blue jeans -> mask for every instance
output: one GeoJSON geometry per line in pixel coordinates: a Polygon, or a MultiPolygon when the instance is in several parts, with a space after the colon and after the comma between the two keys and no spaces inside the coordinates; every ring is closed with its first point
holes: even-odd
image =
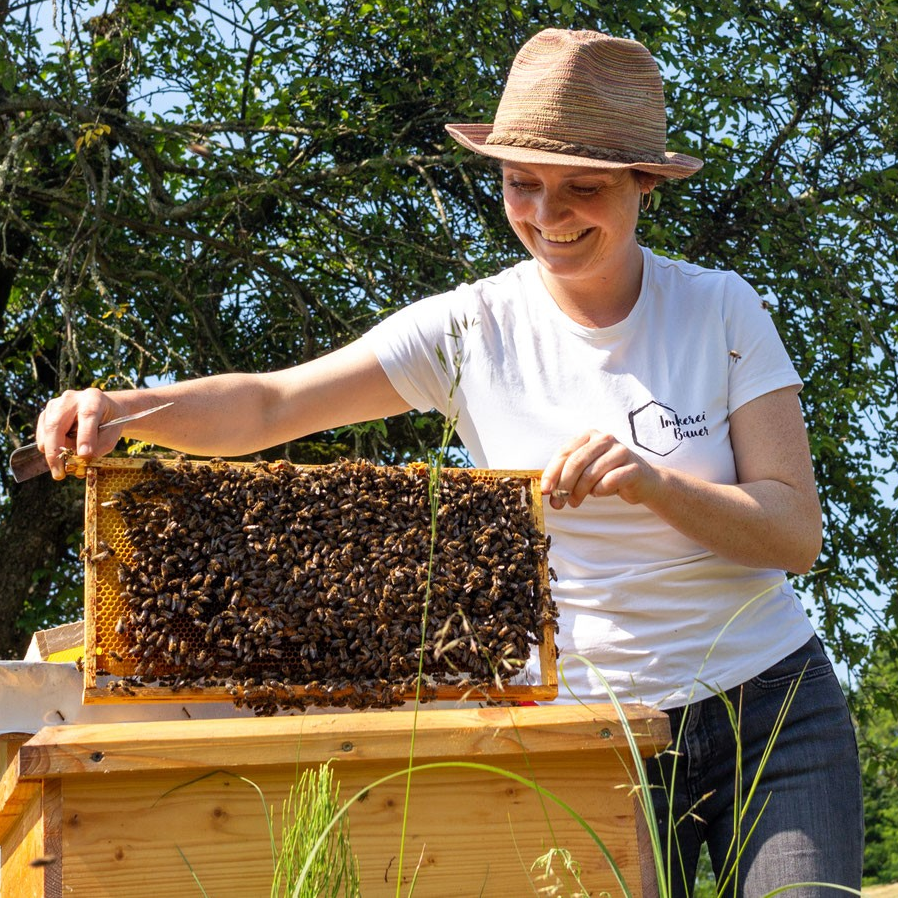
{"type": "MultiPolygon", "coordinates": [[[[672,898],[691,895],[701,844],[706,841],[720,891],[730,898],[758,898],[779,887],[804,882],[839,884],[860,890],[863,849],[863,818],[861,786],[855,736],[842,690],[817,637],[758,676],[726,693],[736,725],[720,695],[669,711],[673,744],[671,749],[648,762],[648,773],[662,841],[667,842],[671,821],[675,830],[668,861],[672,898]],[[777,719],[795,683],[799,683],[753,796],[748,797],[777,719]],[[734,839],[734,818],[743,810],[739,835],[734,839]]],[[[834,889],[807,886],[785,892],[786,898],[836,898],[847,893],[834,889]]]]}

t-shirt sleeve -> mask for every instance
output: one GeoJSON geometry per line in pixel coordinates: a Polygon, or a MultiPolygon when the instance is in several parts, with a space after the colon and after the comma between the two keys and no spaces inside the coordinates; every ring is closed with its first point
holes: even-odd
{"type": "Polygon", "coordinates": [[[724,324],[729,353],[729,413],[733,412],[743,405],[767,393],[792,386],[802,387],[802,381],[786,350],[770,314],[755,290],[741,277],[733,274],[729,280],[724,310],[724,324]]]}
{"type": "Polygon", "coordinates": [[[425,298],[395,312],[367,332],[362,338],[375,354],[393,386],[406,402],[419,411],[434,409],[448,416],[455,410],[449,407],[453,387],[462,363],[465,337],[473,319],[467,309],[470,305],[467,289],[460,288],[450,293],[425,298]]]}

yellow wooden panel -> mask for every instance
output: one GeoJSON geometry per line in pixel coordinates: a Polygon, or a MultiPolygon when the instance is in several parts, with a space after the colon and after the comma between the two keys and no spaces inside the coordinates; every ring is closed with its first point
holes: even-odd
{"type": "Polygon", "coordinates": [[[5,734],[0,734],[0,776],[2,776],[15,759],[19,748],[27,741],[31,738],[32,733],[7,733],[5,734]]]}
{"type": "MultiPolygon", "coordinates": [[[[20,749],[20,774],[24,777],[111,773],[133,770],[185,769],[295,763],[299,754],[306,763],[318,763],[333,757],[364,761],[405,759],[408,754],[414,717],[409,711],[394,711],[248,719],[169,721],[47,727],[20,749]]],[[[450,756],[481,760],[491,756],[603,750],[628,756],[625,729],[610,705],[584,706],[494,707],[418,711],[416,725],[416,757],[434,760],[450,756]]],[[[643,755],[652,754],[667,745],[669,729],[666,716],[638,705],[625,706],[628,727],[634,734],[643,755]]]]}
{"type": "MultiPolygon", "coordinates": [[[[100,780],[81,778],[66,781],[63,826],[64,894],[73,898],[143,898],[151,881],[153,894],[184,895],[196,893],[195,874],[209,895],[219,898],[268,896],[273,868],[262,800],[253,788],[229,774],[218,773],[198,782],[172,775],[111,775],[100,780]]],[[[529,867],[555,843],[569,850],[582,869],[582,882],[593,893],[622,894],[598,848],[564,812],[518,783],[475,770],[424,771],[414,775],[402,876],[406,892],[416,865],[420,864],[414,896],[478,895],[503,897],[529,894],[541,884],[529,867]]],[[[627,775],[621,767],[613,774],[595,755],[576,764],[567,757],[545,757],[534,772],[539,784],[569,801],[599,830],[635,896],[641,893],[632,801],[624,787],[627,775]]],[[[350,837],[360,863],[364,898],[394,895],[399,867],[400,835],[406,778],[402,776],[372,790],[350,810],[350,837]]],[[[348,798],[381,776],[396,771],[395,765],[336,763],[334,772],[341,785],[341,797],[348,798]]],[[[264,793],[267,804],[279,808],[295,773],[294,769],[245,771],[264,793]]],[[[524,776],[531,775],[523,763],[504,765],[524,776]]],[[[574,892],[574,883],[567,880],[564,895],[574,892]]]]}
{"type": "Polygon", "coordinates": [[[43,840],[42,796],[40,785],[25,784],[30,787],[25,795],[18,793],[23,800],[15,805],[16,816],[6,821],[9,825],[3,828],[0,840],[0,895],[4,898],[44,898],[44,867],[32,865],[33,860],[46,857],[43,840]]]}

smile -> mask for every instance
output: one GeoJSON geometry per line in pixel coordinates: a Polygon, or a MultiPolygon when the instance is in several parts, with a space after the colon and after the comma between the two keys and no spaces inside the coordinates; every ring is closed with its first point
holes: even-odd
{"type": "Polygon", "coordinates": [[[541,231],[540,233],[543,239],[552,243],[567,243],[574,242],[587,233],[588,229],[583,229],[578,231],[567,233],[557,234],[541,231]]]}

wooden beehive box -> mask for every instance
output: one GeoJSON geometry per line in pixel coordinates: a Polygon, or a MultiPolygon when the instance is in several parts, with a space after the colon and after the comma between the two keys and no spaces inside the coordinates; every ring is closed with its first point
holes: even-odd
{"type": "MultiPolygon", "coordinates": [[[[213,617],[211,624],[204,606],[199,610],[189,608],[183,598],[188,594],[186,582],[180,581],[183,592],[173,598],[161,592],[168,587],[147,583],[145,606],[159,608],[162,601],[167,602],[164,612],[170,619],[164,622],[168,647],[162,678],[146,677],[141,665],[142,652],[160,654],[153,645],[135,646],[134,610],[145,619],[151,612],[141,611],[134,598],[124,597],[120,574],[122,564],[129,565],[135,557],[135,548],[128,535],[121,508],[121,494],[132,489],[149,476],[144,469],[145,461],[134,459],[105,459],[87,466],[85,552],[86,559],[85,702],[120,701],[180,701],[187,695],[193,700],[221,700],[229,695],[240,701],[247,698],[256,680],[248,679],[243,683],[231,679],[223,686],[220,678],[210,677],[212,685],[195,680],[181,682],[178,677],[181,660],[188,657],[195,666],[205,659],[205,639],[214,628],[221,630],[221,619],[213,617]],[[98,671],[109,673],[114,678],[111,686],[98,685],[98,671]],[[150,680],[164,685],[143,685],[140,689],[132,688],[136,679],[150,680]],[[197,621],[200,611],[206,616],[197,621]],[[126,624],[130,614],[132,625],[126,624]]],[[[373,604],[378,598],[370,571],[379,565],[382,573],[381,592],[388,589],[386,577],[395,578],[404,554],[400,553],[384,560],[378,556],[373,559],[365,554],[365,544],[377,545],[383,553],[384,540],[392,541],[406,553],[418,552],[417,575],[413,582],[406,578],[400,595],[407,602],[418,602],[410,613],[420,615],[427,578],[421,558],[421,534],[415,539],[403,529],[396,504],[396,482],[414,484],[418,491],[427,485],[428,472],[425,466],[412,466],[407,469],[376,469],[367,465],[369,471],[392,470],[391,483],[394,498],[388,501],[381,499],[364,512],[364,536],[358,532],[360,517],[353,512],[353,499],[333,500],[332,516],[338,528],[337,537],[313,532],[339,544],[340,556],[351,556],[355,570],[361,570],[360,580],[330,586],[328,596],[336,590],[341,595],[351,588],[357,606],[373,604]],[[338,530],[342,519],[344,529],[338,530]],[[388,570],[386,565],[398,565],[388,570]]],[[[435,678],[426,671],[421,696],[427,700],[489,699],[511,701],[547,700],[557,696],[557,683],[553,620],[546,614],[540,619],[534,635],[539,656],[540,679],[538,683],[523,686],[510,681],[511,674],[504,670],[486,684],[482,675],[474,688],[462,667],[457,674],[442,674],[435,678]]],[[[538,471],[491,471],[444,469],[441,475],[444,483],[473,483],[483,493],[497,492],[501,484],[505,504],[518,502],[521,508],[511,510],[526,516],[527,525],[538,538],[530,541],[534,545],[542,540],[542,551],[530,558],[531,579],[527,587],[513,582],[513,575],[509,574],[509,589],[534,593],[536,603],[542,602],[543,611],[550,606],[548,581],[549,571],[546,561],[543,514],[538,471]]],[[[340,704],[343,697],[352,693],[351,673],[341,681],[322,681],[307,659],[318,656],[323,650],[319,642],[309,645],[310,640],[303,636],[304,641],[281,620],[275,635],[256,638],[253,644],[261,646],[260,653],[277,653],[290,673],[288,691],[300,703],[340,704]],[[304,682],[299,665],[301,660],[309,671],[304,682]]],[[[440,507],[436,529],[436,544],[442,553],[483,553],[468,565],[470,583],[485,583],[480,592],[473,591],[481,607],[497,605],[503,591],[494,582],[491,591],[487,591],[488,579],[497,570],[512,571],[520,566],[521,552],[505,558],[486,542],[474,544],[464,530],[477,520],[478,508],[467,509],[460,525],[457,521],[446,531],[441,531],[453,510],[446,504],[440,507]],[[478,572],[478,564],[486,565],[486,573],[478,572]]],[[[288,468],[314,480],[303,486],[304,495],[314,494],[316,503],[328,495],[332,466],[258,466],[219,462],[209,463],[194,462],[184,475],[188,480],[201,470],[214,471],[219,467],[238,476],[268,476],[288,468]],[[248,474],[254,470],[262,470],[262,475],[248,474]]],[[[219,548],[220,553],[247,552],[248,542],[260,550],[251,577],[262,577],[267,567],[277,569],[286,567],[272,554],[270,564],[266,559],[266,540],[275,545],[275,538],[253,530],[252,508],[241,508],[243,527],[237,526],[237,549],[232,541],[219,548]]],[[[293,579],[297,584],[317,575],[322,586],[321,611],[316,618],[328,622],[327,611],[328,597],[324,594],[325,582],[321,577],[321,562],[316,551],[312,568],[297,566],[293,556],[293,579]]],[[[379,617],[378,632],[391,632],[396,640],[397,623],[392,620],[394,609],[384,598],[385,593],[379,597],[379,617]]],[[[340,648],[342,657],[352,665],[352,659],[367,651],[363,639],[350,637],[340,648]]],[[[181,510],[180,516],[202,520],[184,521],[184,526],[209,527],[209,519],[216,512],[207,508],[196,513],[181,510]]],[[[206,575],[206,582],[214,578],[208,571],[219,563],[204,557],[194,564],[192,579],[199,583],[206,575]]],[[[413,623],[406,627],[408,646],[402,649],[406,659],[419,649],[421,635],[413,623]]],[[[409,686],[408,666],[405,667],[405,686],[397,693],[395,689],[390,703],[415,698],[415,685],[409,686]]],[[[293,515],[301,517],[303,503],[292,496],[294,504],[286,503],[277,520],[293,515]]],[[[502,525],[491,520],[479,523],[501,537],[502,525]]],[[[301,524],[294,531],[284,530],[279,538],[283,541],[302,535],[301,524]]],[[[184,468],[192,463],[156,462],[168,472],[179,464],[184,468]]],[[[476,644],[479,634],[471,634],[467,651],[477,652],[476,644]]],[[[217,592],[213,599],[202,599],[214,608],[216,602],[225,601],[217,592]]],[[[248,617],[240,626],[260,626],[256,618],[248,617]]],[[[338,624],[329,627],[322,625],[332,641],[338,624]]],[[[431,590],[448,589],[437,580],[429,584],[431,590]]],[[[500,620],[495,625],[500,634],[509,628],[500,620]]],[[[237,653],[253,651],[241,645],[236,648],[237,653]]],[[[193,554],[206,553],[206,547],[199,546],[193,554]]],[[[323,529],[325,525],[316,517],[314,525],[323,529]]],[[[219,529],[213,540],[225,540],[219,529]]],[[[182,522],[168,519],[169,528],[182,522]]],[[[493,514],[486,499],[485,514],[493,514]]],[[[461,639],[449,640],[450,646],[461,643],[461,639]]],[[[218,554],[220,560],[230,559],[231,555],[218,554]]],[[[465,590],[458,590],[458,599],[464,598],[465,590]]],[[[224,651],[233,656],[234,651],[225,645],[224,651]]],[[[440,572],[438,563],[428,569],[440,572]]],[[[372,639],[373,621],[367,631],[372,639]]],[[[509,523],[507,529],[523,529],[509,523]]],[[[243,499],[244,504],[251,504],[252,499],[243,499]]],[[[157,674],[161,667],[157,664],[154,669],[157,674]]],[[[197,546],[204,537],[198,536],[197,546]]]]}
{"type": "MultiPolygon", "coordinates": [[[[0,783],[0,897],[9,898],[143,898],[147,895],[200,895],[197,883],[213,898],[268,898],[272,879],[271,837],[266,824],[266,807],[273,809],[275,841],[279,841],[279,811],[287,791],[302,771],[330,760],[342,802],[357,798],[348,810],[351,846],[359,861],[362,896],[375,898],[414,894],[416,898],[479,895],[488,898],[529,895],[557,885],[552,894],[655,896],[653,857],[632,784],[638,759],[631,758],[622,722],[610,705],[424,709],[416,716],[402,711],[205,721],[194,720],[46,727],[24,746],[0,783]],[[580,884],[566,874],[560,856],[553,865],[560,878],[541,880],[533,863],[553,847],[567,850],[580,871],[580,884]],[[403,860],[400,864],[409,745],[414,730],[416,771],[412,776],[403,860]]],[[[643,758],[662,749],[670,738],[666,715],[640,706],[627,706],[627,723],[643,758]]]]}

